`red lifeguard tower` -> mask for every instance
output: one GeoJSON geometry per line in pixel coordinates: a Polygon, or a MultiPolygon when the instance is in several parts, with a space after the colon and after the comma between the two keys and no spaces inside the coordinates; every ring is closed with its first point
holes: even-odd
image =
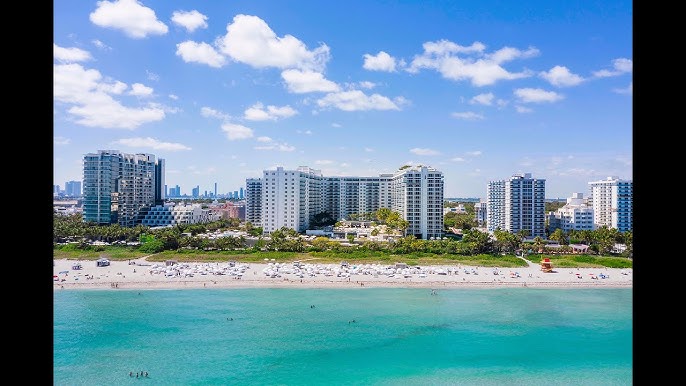
{"type": "Polygon", "coordinates": [[[543,259],[540,264],[541,264],[541,270],[544,272],[548,273],[553,272],[553,268],[550,258],[543,258],[543,259]]]}

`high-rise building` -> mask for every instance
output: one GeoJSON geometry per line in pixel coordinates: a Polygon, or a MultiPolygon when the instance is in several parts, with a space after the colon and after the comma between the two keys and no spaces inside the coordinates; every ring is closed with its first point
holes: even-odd
{"type": "Polygon", "coordinates": [[[262,215],[261,211],[262,205],[262,179],[258,178],[250,178],[246,180],[246,209],[245,220],[255,226],[260,228],[262,221],[262,215]]]}
{"type": "Polygon", "coordinates": [[[611,228],[615,228],[621,232],[633,229],[633,184],[631,180],[622,180],[615,176],[611,176],[603,180],[589,182],[590,191],[589,204],[593,209],[594,221],[593,219],[595,229],[604,226],[611,228]]]}
{"type": "Polygon", "coordinates": [[[96,153],[89,153],[84,156],[83,176],[83,220],[87,222],[94,222],[98,224],[117,224],[128,227],[137,225],[147,210],[157,204],[162,204],[164,200],[163,183],[159,182],[164,179],[164,160],[156,160],[153,154],[127,154],[114,150],[100,150],[96,153]]]}
{"type": "Polygon", "coordinates": [[[409,224],[404,233],[424,239],[439,238],[443,235],[443,173],[427,166],[404,167],[391,174],[382,174],[377,177],[324,177],[320,171],[305,166],[294,170],[286,170],[282,167],[278,167],[274,170],[264,170],[262,179],[246,179],[246,220],[261,225],[265,234],[284,227],[290,228],[302,232],[307,229],[315,215],[325,212],[337,219],[346,219],[350,214],[366,215],[383,207],[399,213],[409,224]],[[257,223],[258,213],[260,217],[257,223]]]}
{"type": "Polygon", "coordinates": [[[68,196],[73,197],[77,197],[81,196],[81,181],[69,181],[65,182],[65,195],[68,196]]]}
{"type": "Polygon", "coordinates": [[[506,180],[490,181],[487,188],[487,231],[492,232],[498,229],[516,234],[522,231],[527,231],[530,237],[546,237],[545,230],[545,179],[536,179],[531,177],[531,172],[521,174],[515,174],[506,180]]]}
{"type": "Polygon", "coordinates": [[[242,186],[239,190],[239,199],[244,199],[244,189],[242,186]]]}
{"type": "Polygon", "coordinates": [[[192,189],[192,197],[194,198],[198,198],[200,194],[199,191],[199,186],[196,186],[196,187],[192,189]]]}
{"type": "Polygon", "coordinates": [[[560,229],[565,232],[583,230],[594,230],[593,215],[593,208],[589,206],[584,198],[582,193],[573,193],[571,197],[567,198],[565,205],[554,212],[547,214],[549,232],[553,233],[556,229],[560,229]]]}

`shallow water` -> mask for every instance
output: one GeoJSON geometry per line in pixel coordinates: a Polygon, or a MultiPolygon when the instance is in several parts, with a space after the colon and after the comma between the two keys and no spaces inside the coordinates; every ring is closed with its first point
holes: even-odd
{"type": "Polygon", "coordinates": [[[590,385],[632,385],[632,290],[619,288],[584,289],[497,288],[439,290],[435,296],[427,289],[360,288],[352,289],[247,289],[123,290],[74,290],[54,292],[54,385],[115,385],[142,382],[153,385],[590,385]]]}

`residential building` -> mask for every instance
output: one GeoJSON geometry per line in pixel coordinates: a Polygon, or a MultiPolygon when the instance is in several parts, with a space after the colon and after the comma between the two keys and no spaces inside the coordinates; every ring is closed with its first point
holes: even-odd
{"type": "Polygon", "coordinates": [[[172,202],[154,206],[148,210],[141,220],[141,224],[150,227],[158,227],[173,226],[179,224],[189,224],[206,223],[214,220],[210,209],[203,209],[200,204],[177,204],[172,202]]]}
{"type": "Polygon", "coordinates": [[[261,211],[262,207],[262,179],[258,178],[251,178],[246,180],[246,188],[245,221],[250,222],[253,226],[260,227],[262,222],[262,215],[261,211]]]}
{"type": "Polygon", "coordinates": [[[261,225],[265,234],[284,227],[303,232],[309,228],[310,222],[316,214],[327,212],[335,219],[346,219],[353,215],[365,216],[381,208],[388,208],[400,214],[409,224],[406,233],[423,239],[440,238],[443,234],[443,173],[427,166],[405,167],[391,174],[381,174],[377,177],[324,177],[320,171],[304,166],[293,170],[286,170],[282,167],[278,167],[274,170],[264,170],[262,179],[246,179],[246,220],[261,225]]]}
{"type": "Polygon", "coordinates": [[[603,180],[589,182],[590,191],[589,204],[592,206],[594,214],[594,227],[595,229],[605,226],[624,232],[633,228],[633,184],[631,180],[623,180],[615,176],[611,176],[603,180]]]}
{"type": "Polygon", "coordinates": [[[532,177],[530,173],[513,174],[508,180],[490,181],[487,188],[487,230],[491,233],[498,229],[516,234],[527,230],[529,237],[546,237],[545,230],[545,179],[537,179],[532,177]]]}
{"type": "Polygon", "coordinates": [[[565,232],[584,230],[594,230],[594,214],[593,207],[589,206],[583,197],[583,193],[572,193],[571,197],[567,198],[565,205],[554,212],[550,212],[547,217],[548,219],[548,228],[550,233],[554,232],[557,228],[565,232]]]}
{"type": "Polygon", "coordinates": [[[485,228],[487,221],[487,200],[480,199],[475,205],[474,210],[475,208],[475,219],[477,223],[479,228],[485,228]]]}
{"type": "Polygon", "coordinates": [[[116,150],[100,150],[96,153],[89,153],[84,156],[83,176],[83,221],[101,224],[117,224],[127,227],[138,225],[147,210],[157,204],[162,204],[164,200],[164,184],[159,181],[164,181],[164,161],[155,159],[155,155],[142,153],[136,154],[130,154],[122,153],[116,150]]]}

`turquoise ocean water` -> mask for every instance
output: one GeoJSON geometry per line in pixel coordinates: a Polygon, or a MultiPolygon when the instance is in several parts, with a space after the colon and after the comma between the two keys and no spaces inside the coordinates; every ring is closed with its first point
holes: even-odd
{"type": "Polygon", "coordinates": [[[358,289],[256,289],[110,290],[58,290],[54,292],[53,383],[57,385],[448,385],[632,385],[632,289],[548,289],[534,288],[440,289],[434,296],[429,289],[362,288],[358,289]],[[147,372],[149,376],[136,378],[136,373],[147,372]]]}

